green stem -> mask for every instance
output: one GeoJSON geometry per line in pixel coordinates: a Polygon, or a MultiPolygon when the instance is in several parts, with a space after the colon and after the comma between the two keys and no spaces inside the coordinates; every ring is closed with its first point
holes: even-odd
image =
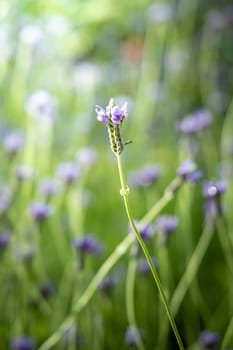
{"type": "Polygon", "coordinates": [[[144,350],[144,346],[138,329],[135,315],[135,311],[134,302],[135,298],[134,294],[135,282],[136,272],[137,268],[136,253],[138,247],[134,244],[131,249],[131,253],[130,260],[128,266],[126,284],[126,309],[128,321],[129,325],[135,329],[136,341],[138,350],[144,350]]]}
{"type": "Polygon", "coordinates": [[[221,348],[222,350],[226,348],[229,344],[230,347],[230,343],[233,339],[233,317],[232,317],[229,324],[227,328],[224,336],[222,341],[221,348]]]}
{"type": "Polygon", "coordinates": [[[170,306],[172,311],[175,316],[188,289],[196,274],[204,256],[212,238],[213,234],[213,227],[212,223],[208,221],[205,226],[204,230],[197,245],[195,250],[192,255],[188,265],[175,291],[171,300],[170,306]]]}
{"type": "Polygon", "coordinates": [[[124,200],[125,208],[129,222],[133,230],[142,249],[148,263],[150,267],[154,280],[156,284],[163,304],[175,336],[180,350],[185,350],[179,333],[177,328],[172,314],[169,307],[164,291],[157,273],[150,255],[148,250],[135,224],[132,216],[130,210],[128,202],[127,193],[128,195],[129,190],[125,183],[124,175],[122,165],[121,159],[120,155],[116,155],[117,157],[118,168],[121,186],[121,194],[124,200]]]}
{"type": "MultiPolygon", "coordinates": [[[[98,287],[103,279],[104,279],[113,267],[118,261],[128,250],[133,243],[135,239],[132,234],[126,236],[118,245],[112,253],[103,264],[99,269],[82,295],[76,302],[73,309],[71,314],[66,318],[55,332],[42,344],[38,350],[50,350],[63,336],[65,331],[71,326],[75,319],[74,315],[78,314],[88,303],[98,289],[98,287]]],[[[164,207],[173,199],[175,192],[183,183],[178,179],[174,179],[168,186],[165,190],[164,194],[159,201],[155,203],[153,207],[145,215],[138,224],[141,230],[142,229],[159,214],[164,207]]]]}

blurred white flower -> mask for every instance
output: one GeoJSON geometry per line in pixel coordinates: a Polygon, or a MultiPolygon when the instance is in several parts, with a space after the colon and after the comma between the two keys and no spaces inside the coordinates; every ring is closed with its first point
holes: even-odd
{"type": "Polygon", "coordinates": [[[77,89],[83,89],[87,90],[94,87],[100,82],[101,76],[101,71],[99,67],[93,64],[88,62],[85,62],[80,64],[75,68],[74,75],[74,82],[77,89]]]}
{"type": "Polygon", "coordinates": [[[43,90],[40,90],[35,92],[30,95],[26,102],[26,110],[29,116],[33,117],[39,121],[48,123],[50,124],[54,122],[56,117],[56,103],[54,98],[47,92],[43,90]]]}

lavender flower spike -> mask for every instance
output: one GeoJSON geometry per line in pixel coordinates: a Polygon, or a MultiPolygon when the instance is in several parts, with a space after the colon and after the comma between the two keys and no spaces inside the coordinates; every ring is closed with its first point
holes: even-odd
{"type": "Polygon", "coordinates": [[[127,103],[124,104],[121,108],[115,104],[114,99],[110,99],[108,106],[104,109],[101,107],[97,105],[95,109],[95,110],[97,114],[97,120],[104,123],[107,126],[111,148],[114,154],[119,156],[122,152],[124,148],[124,144],[122,142],[120,131],[120,127],[124,119],[128,117],[127,108],[127,103]]]}

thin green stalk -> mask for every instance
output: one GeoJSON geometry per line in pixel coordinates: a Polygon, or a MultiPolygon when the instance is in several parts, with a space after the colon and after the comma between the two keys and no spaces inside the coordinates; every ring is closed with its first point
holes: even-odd
{"type": "Polygon", "coordinates": [[[207,221],[204,230],[194,251],[191,257],[188,265],[175,291],[171,300],[170,304],[173,315],[176,315],[183,299],[201,264],[203,258],[211,241],[213,234],[213,227],[212,222],[207,221]]]}
{"type": "Polygon", "coordinates": [[[124,200],[125,208],[129,222],[133,230],[142,249],[148,263],[150,267],[153,277],[158,289],[162,302],[163,303],[169,320],[178,344],[180,350],[185,350],[179,333],[174,320],[173,316],[171,312],[162,286],[159,278],[148,250],[135,224],[129,208],[128,199],[127,195],[129,191],[128,187],[126,186],[124,176],[121,159],[120,155],[116,154],[117,158],[118,168],[121,186],[121,194],[124,200]]]}
{"type": "MultiPolygon", "coordinates": [[[[126,236],[118,245],[113,252],[107,259],[99,269],[82,295],[76,302],[73,309],[71,314],[66,318],[55,332],[42,344],[38,350],[50,350],[63,336],[65,331],[71,326],[74,321],[76,315],[86,306],[93,296],[98,289],[98,287],[102,281],[107,275],[113,267],[118,261],[128,250],[133,243],[135,239],[132,234],[126,236]]],[[[182,185],[182,181],[175,179],[168,186],[165,190],[164,194],[159,201],[155,203],[153,207],[149,210],[138,224],[141,229],[156,217],[167,204],[172,200],[177,189],[182,185]]]]}
{"type": "Polygon", "coordinates": [[[233,339],[233,317],[232,317],[227,328],[224,336],[222,342],[221,346],[221,350],[225,349],[229,344],[230,347],[230,343],[233,339]]]}
{"type": "Polygon", "coordinates": [[[135,308],[134,304],[135,296],[134,297],[135,282],[136,272],[137,268],[136,251],[138,247],[134,244],[131,249],[131,254],[128,266],[126,284],[126,309],[128,321],[129,325],[135,329],[136,341],[138,350],[144,350],[144,346],[139,333],[136,320],[135,313],[135,308]]]}

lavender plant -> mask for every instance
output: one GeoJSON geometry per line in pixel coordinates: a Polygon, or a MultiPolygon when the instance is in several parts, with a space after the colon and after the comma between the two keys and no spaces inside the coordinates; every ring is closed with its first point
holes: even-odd
{"type": "MultiPolygon", "coordinates": [[[[121,187],[120,192],[123,198],[126,212],[128,219],[132,229],[135,234],[137,239],[146,258],[150,267],[155,283],[159,291],[161,299],[163,303],[172,328],[176,337],[178,344],[180,349],[184,349],[182,341],[171,312],[162,286],[160,280],[153,263],[152,259],[141,235],[136,226],[132,216],[128,201],[129,187],[126,185],[125,180],[121,158],[121,154],[124,149],[124,145],[121,138],[120,127],[123,123],[124,119],[128,117],[127,108],[127,104],[124,104],[121,108],[115,104],[114,100],[111,99],[108,106],[104,109],[98,106],[96,108],[97,115],[97,119],[102,122],[107,126],[108,130],[111,148],[112,152],[116,155],[121,187]]],[[[132,320],[133,326],[135,326],[134,316],[131,316],[132,320]]],[[[137,337],[137,342],[140,342],[139,337],[137,337]]],[[[139,348],[142,348],[141,344],[139,348]]]]}

